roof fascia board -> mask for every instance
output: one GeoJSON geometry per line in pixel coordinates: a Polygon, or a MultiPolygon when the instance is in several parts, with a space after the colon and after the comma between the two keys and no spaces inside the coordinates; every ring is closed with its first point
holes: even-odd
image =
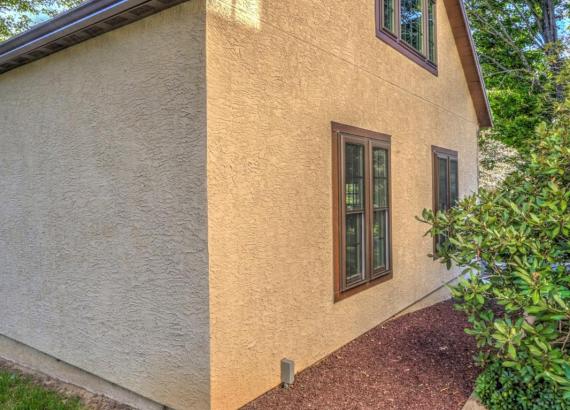
{"type": "MultiPolygon", "coordinates": [[[[74,10],[61,16],[61,20],[59,19],[50,20],[35,29],[28,31],[5,42],[0,45],[0,64],[13,57],[44,45],[52,41],[91,25],[96,21],[100,21],[113,16],[127,9],[146,2],[148,0],[105,0],[97,3],[110,3],[102,8],[91,10],[86,10],[85,14],[83,9],[74,10]]],[[[88,6],[93,5],[91,1],[88,6]]]]}
{"type": "Polygon", "coordinates": [[[35,27],[0,44],[0,74],[86,40],[138,20],[165,9],[188,0],[91,0],[35,27]],[[117,16],[121,16],[118,21],[113,19],[117,16]]]}
{"type": "Polygon", "coordinates": [[[451,25],[452,32],[457,46],[461,62],[470,93],[474,104],[479,126],[483,128],[493,127],[493,123],[492,114],[486,90],[484,79],[475,46],[465,8],[462,0],[443,0],[451,25]]]}

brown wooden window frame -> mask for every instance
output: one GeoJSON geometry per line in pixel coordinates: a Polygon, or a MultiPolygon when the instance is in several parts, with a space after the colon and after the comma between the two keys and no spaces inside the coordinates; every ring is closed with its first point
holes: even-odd
{"type": "Polygon", "coordinates": [[[334,298],[335,302],[389,280],[393,277],[392,237],[392,230],[391,155],[390,136],[388,135],[338,123],[332,122],[332,147],[333,221],[334,289],[334,298]],[[345,262],[346,254],[345,242],[346,234],[346,201],[344,180],[345,176],[345,162],[344,151],[347,142],[360,144],[364,145],[364,224],[364,278],[356,283],[346,286],[346,266],[345,262]],[[372,186],[373,182],[373,150],[374,146],[386,150],[386,207],[374,207],[372,186]],[[373,240],[372,235],[374,211],[380,212],[385,211],[386,215],[386,263],[383,269],[372,269],[373,261],[373,240]]]}
{"type": "Polygon", "coordinates": [[[418,51],[401,38],[400,26],[401,4],[401,0],[392,0],[394,4],[394,18],[393,31],[386,28],[384,22],[383,13],[385,0],[376,0],[376,14],[375,18],[376,22],[376,36],[383,41],[434,75],[438,76],[437,55],[437,0],[421,0],[422,2],[422,15],[423,51],[418,51]],[[433,59],[430,59],[429,54],[430,43],[429,34],[429,4],[433,1],[434,5],[433,22],[433,32],[434,54],[433,59]]]}
{"type": "MultiPolygon", "coordinates": [[[[448,207],[445,211],[454,205],[451,196],[451,161],[455,161],[457,164],[456,187],[457,201],[459,198],[459,156],[457,151],[452,150],[436,146],[432,146],[431,153],[432,151],[432,198],[432,208],[435,213],[440,212],[439,205],[439,172],[438,159],[445,159],[447,162],[446,168],[447,176],[446,199],[448,207]]],[[[434,236],[433,245],[434,255],[437,255],[437,244],[438,238],[434,236]]]]}

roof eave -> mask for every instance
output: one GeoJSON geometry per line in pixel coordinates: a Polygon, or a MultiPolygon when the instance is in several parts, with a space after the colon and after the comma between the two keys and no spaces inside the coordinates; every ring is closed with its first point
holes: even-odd
{"type": "Polygon", "coordinates": [[[187,0],[90,0],[82,4],[4,42],[0,43],[0,74],[86,40],[131,23],[187,0]]]}
{"type": "Polygon", "coordinates": [[[445,5],[451,26],[453,35],[458,49],[461,62],[465,75],[476,112],[478,121],[480,128],[488,128],[493,126],[492,114],[480,65],[465,8],[462,0],[443,0],[445,5]]]}

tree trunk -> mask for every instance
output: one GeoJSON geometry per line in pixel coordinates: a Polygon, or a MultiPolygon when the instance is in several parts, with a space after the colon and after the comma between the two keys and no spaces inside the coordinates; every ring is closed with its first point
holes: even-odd
{"type": "Polygon", "coordinates": [[[565,86],[557,80],[561,71],[563,63],[561,53],[560,46],[558,43],[558,30],[555,13],[555,8],[553,0],[541,0],[540,2],[541,14],[538,25],[541,30],[542,36],[545,42],[545,51],[550,60],[549,63],[553,74],[556,79],[555,82],[555,97],[557,101],[563,101],[565,96],[565,86]]]}

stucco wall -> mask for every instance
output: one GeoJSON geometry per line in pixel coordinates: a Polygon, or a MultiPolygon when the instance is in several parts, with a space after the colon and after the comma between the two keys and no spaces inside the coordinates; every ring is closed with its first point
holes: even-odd
{"type": "Polygon", "coordinates": [[[205,100],[205,2],[193,0],[0,76],[0,333],[163,404],[180,409],[209,408],[208,285],[205,166],[206,157],[205,100]]]}
{"type": "Polygon", "coordinates": [[[477,189],[476,136],[478,125],[443,3],[438,2],[439,77],[434,76],[376,38],[373,0],[209,0],[207,14],[208,142],[208,190],[210,286],[212,407],[216,409],[233,409],[279,383],[279,360],[285,356],[294,360],[299,371],[429,293],[455,275],[426,257],[433,243],[422,235],[427,228],[413,218],[432,203],[431,144],[459,151],[461,194],[477,189]],[[331,120],[392,135],[393,233],[394,279],[334,304],[333,300],[331,120]]]}

